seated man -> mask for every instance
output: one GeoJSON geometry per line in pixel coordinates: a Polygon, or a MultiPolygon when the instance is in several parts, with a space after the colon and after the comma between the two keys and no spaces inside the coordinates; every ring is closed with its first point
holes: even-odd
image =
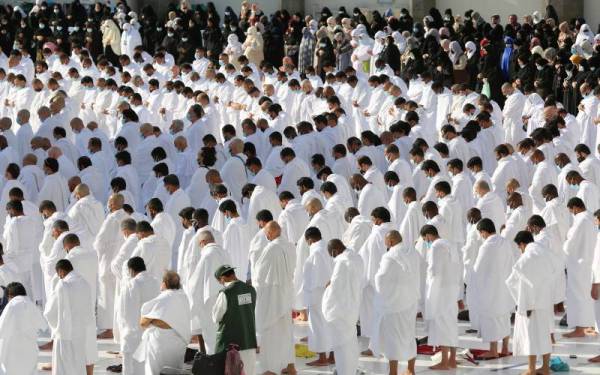
{"type": "Polygon", "coordinates": [[[191,316],[188,298],[181,288],[179,275],[172,271],[166,271],[163,277],[160,295],[142,305],[140,324],[144,331],[141,342],[134,354],[134,359],[140,362],[144,362],[145,374],[159,374],[165,366],[181,368],[183,364],[186,349],[191,337],[190,323],[191,316]]]}

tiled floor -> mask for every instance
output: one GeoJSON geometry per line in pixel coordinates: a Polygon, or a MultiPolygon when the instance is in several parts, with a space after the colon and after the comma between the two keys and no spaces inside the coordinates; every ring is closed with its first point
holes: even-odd
{"type": "MultiPolygon", "coordinates": [[[[558,356],[570,365],[571,373],[594,374],[600,374],[600,365],[587,363],[587,359],[600,353],[600,336],[592,337],[587,337],[583,339],[562,339],[559,334],[566,330],[559,329],[557,334],[558,341],[554,348],[553,356],[558,356]]],[[[476,375],[488,373],[497,374],[519,374],[525,369],[527,358],[522,358],[509,357],[504,359],[482,362],[477,367],[464,360],[460,361],[458,370],[449,373],[472,374],[476,375]]],[[[107,366],[119,363],[115,355],[108,354],[107,351],[118,350],[118,346],[108,340],[99,340],[99,359],[95,369],[95,374],[110,374],[105,370],[107,366]]],[[[387,363],[383,358],[361,358],[360,365],[360,370],[367,374],[380,374],[384,375],[388,373],[387,363]]],[[[462,348],[486,348],[474,334],[468,334],[464,331],[469,328],[468,323],[460,322],[460,329],[461,333],[460,344],[462,348]]],[[[311,360],[297,359],[297,367],[300,374],[306,375],[332,374],[333,366],[326,368],[311,368],[304,365],[311,360]]],[[[417,372],[425,374],[444,373],[440,371],[432,371],[427,368],[433,363],[428,356],[419,356],[417,360],[417,372]]],[[[296,325],[295,334],[297,339],[306,335],[307,325],[296,325]]],[[[39,363],[51,362],[51,352],[40,352],[39,363]]],[[[422,322],[418,322],[418,331],[420,335],[424,334],[422,322]]],[[[366,349],[366,342],[361,340],[362,347],[366,349]]],[[[39,374],[50,374],[40,370],[39,374]]]]}

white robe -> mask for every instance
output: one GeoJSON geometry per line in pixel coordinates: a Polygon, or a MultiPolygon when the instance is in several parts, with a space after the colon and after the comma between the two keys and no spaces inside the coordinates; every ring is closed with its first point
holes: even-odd
{"type": "Polygon", "coordinates": [[[235,200],[240,201],[241,199],[241,192],[242,188],[248,181],[248,172],[245,166],[246,156],[242,154],[238,154],[229,158],[220,170],[220,174],[224,182],[229,189],[229,192],[235,200]]]}
{"type": "Polygon", "coordinates": [[[95,305],[96,301],[96,293],[98,274],[98,260],[96,252],[89,248],[85,248],[78,246],[71,249],[64,258],[71,262],[75,271],[87,282],[90,287],[91,302],[95,305]]]}
{"type": "Polygon", "coordinates": [[[488,218],[492,220],[494,224],[497,231],[505,224],[505,204],[499,196],[495,193],[491,191],[487,193],[477,201],[476,206],[481,212],[481,218],[488,218]]]}
{"type": "Polygon", "coordinates": [[[42,236],[41,228],[37,227],[37,221],[34,217],[22,215],[16,217],[8,218],[4,227],[3,237],[4,253],[4,260],[8,263],[14,264],[20,278],[23,282],[28,294],[35,300],[41,299],[41,296],[37,296],[34,292],[33,287],[33,266],[38,257],[37,248],[42,236]]]}
{"type": "Polygon", "coordinates": [[[249,259],[248,255],[249,251],[249,245],[252,239],[252,234],[250,233],[248,224],[240,217],[236,217],[231,219],[224,232],[223,233],[223,246],[229,254],[232,264],[236,269],[236,274],[240,280],[246,280],[248,272],[248,265],[249,259]]]}
{"type": "Polygon", "coordinates": [[[227,251],[216,244],[212,243],[206,245],[201,251],[200,261],[191,275],[186,289],[190,304],[192,316],[191,325],[191,332],[202,334],[206,348],[208,354],[214,354],[216,347],[217,326],[211,318],[212,311],[217,299],[218,294],[222,288],[215,276],[215,271],[221,266],[227,264],[231,264],[231,259],[227,251]]]}
{"type": "Polygon", "coordinates": [[[101,227],[104,220],[104,206],[92,196],[88,195],[80,199],[69,209],[68,214],[71,220],[72,226],[70,226],[70,230],[78,235],[81,243],[85,246],[92,245],[93,242],[101,227]]]}
{"type": "Polygon", "coordinates": [[[288,191],[294,195],[294,197],[300,197],[301,195],[297,185],[297,181],[302,177],[309,177],[311,176],[309,168],[306,162],[297,157],[291,161],[287,163],[283,169],[281,182],[276,193],[280,193],[284,191],[288,191]]]}
{"type": "Polygon", "coordinates": [[[307,227],[309,221],[309,217],[304,207],[296,198],[287,203],[286,207],[282,210],[277,220],[281,228],[282,235],[290,242],[295,245],[300,239],[303,234],[302,230],[307,227]]]}
{"type": "Polygon", "coordinates": [[[375,287],[379,306],[375,333],[370,343],[374,353],[383,353],[388,360],[408,360],[416,357],[416,325],[415,318],[418,306],[418,301],[420,297],[420,257],[413,247],[399,244],[389,249],[382,257],[380,266],[375,277],[375,287]]]}
{"type": "Polygon", "coordinates": [[[354,375],[358,366],[359,358],[358,340],[356,334],[356,325],[359,315],[359,307],[363,284],[362,278],[355,276],[364,274],[362,258],[353,250],[347,249],[333,260],[334,265],[329,286],[327,286],[323,295],[322,306],[323,315],[328,324],[332,335],[335,339],[333,348],[336,361],[336,370],[339,375],[354,375]]]}
{"type": "Polygon", "coordinates": [[[139,256],[144,260],[148,272],[161,281],[164,273],[168,269],[171,258],[171,249],[167,242],[160,236],[154,234],[139,240],[139,241],[131,256],[132,257],[139,256]]]}
{"type": "Polygon", "coordinates": [[[319,353],[329,352],[332,348],[334,338],[331,334],[324,318],[322,311],[322,298],[333,271],[333,260],[327,250],[327,243],[322,240],[310,245],[310,253],[304,264],[303,271],[303,290],[305,302],[309,313],[308,320],[309,325],[308,338],[308,344],[309,350],[319,353]]]}
{"type": "Polygon", "coordinates": [[[473,272],[470,285],[474,290],[474,300],[470,310],[476,311],[480,325],[478,331],[484,342],[496,342],[510,335],[510,314],[514,309],[514,303],[505,282],[510,274],[517,259],[510,240],[495,234],[487,238],[481,246],[473,268],[473,272]]]}
{"type": "Polygon", "coordinates": [[[514,266],[512,272],[506,281],[513,299],[517,306],[513,339],[513,354],[519,356],[548,354],[552,352],[552,345],[550,335],[550,323],[554,320],[551,296],[551,289],[552,263],[549,259],[548,255],[537,243],[529,243],[526,248],[524,253],[514,266]],[[527,317],[527,311],[532,311],[531,316],[527,317]]]}
{"type": "Polygon", "coordinates": [[[361,331],[361,335],[365,337],[373,337],[377,328],[375,319],[376,309],[375,299],[376,301],[375,278],[376,274],[379,269],[382,256],[386,251],[386,247],[384,241],[385,235],[390,231],[395,229],[392,223],[387,222],[379,225],[374,225],[371,233],[359,251],[359,255],[362,257],[364,264],[364,278],[366,282],[363,292],[360,310],[361,331]]]}
{"type": "Polygon", "coordinates": [[[62,211],[64,212],[68,205],[69,199],[69,191],[66,180],[59,172],[45,176],[44,182],[39,192],[37,202],[40,203],[44,200],[50,200],[55,204],[58,211],[62,211]]]}
{"type": "Polygon", "coordinates": [[[252,285],[256,288],[257,298],[255,309],[257,340],[261,350],[259,354],[261,364],[264,371],[272,371],[277,373],[289,364],[294,362],[293,324],[291,314],[292,310],[293,278],[295,259],[294,246],[280,237],[270,242],[257,259],[255,270],[252,276],[252,285]]]}
{"type": "Polygon", "coordinates": [[[595,321],[594,316],[593,300],[590,295],[592,275],[592,265],[597,235],[597,230],[593,220],[592,216],[587,210],[576,215],[573,224],[568,232],[566,241],[563,245],[563,250],[566,254],[567,281],[566,300],[569,327],[588,327],[593,326],[595,321]]]}
{"type": "Polygon", "coordinates": [[[427,253],[427,264],[424,309],[424,319],[427,325],[428,341],[429,345],[454,347],[458,345],[458,329],[457,318],[458,308],[456,298],[459,288],[458,283],[460,260],[457,250],[442,238],[434,241],[427,253]]]}
{"type": "Polygon", "coordinates": [[[114,313],[116,280],[114,275],[111,270],[111,263],[125,240],[121,234],[120,223],[128,217],[127,213],[121,209],[108,214],[100,226],[94,241],[93,245],[98,257],[98,327],[101,329],[111,329],[114,325],[113,321],[114,313]]]}
{"type": "Polygon", "coordinates": [[[33,375],[37,374],[38,345],[37,340],[38,332],[47,329],[47,324],[38,307],[27,296],[16,296],[8,302],[0,318],[0,373],[5,374],[12,374],[33,375]]]}
{"type": "Polygon", "coordinates": [[[133,359],[133,354],[139,345],[142,337],[143,331],[139,324],[141,313],[141,309],[144,304],[159,295],[160,281],[144,270],[132,278],[129,278],[123,281],[122,289],[117,302],[117,309],[121,312],[116,322],[121,333],[120,347],[123,358],[123,374],[143,374],[143,365],[133,359]]]}
{"type": "Polygon", "coordinates": [[[358,199],[357,207],[361,215],[365,216],[370,217],[372,210],[378,207],[387,207],[387,201],[386,192],[382,191],[372,183],[367,183],[361,190],[358,199]]]}
{"type": "Polygon", "coordinates": [[[162,329],[152,325],[143,331],[141,342],[133,356],[136,361],[144,363],[145,374],[159,374],[164,366],[181,368],[183,364],[185,349],[191,337],[190,326],[191,314],[187,297],[181,289],[175,290],[169,289],[163,291],[155,298],[143,304],[141,308],[141,316],[151,319],[160,319],[169,325],[172,329],[162,329]]]}
{"type": "Polygon", "coordinates": [[[54,373],[68,375],[80,375],[84,373],[86,364],[92,364],[96,358],[91,357],[96,346],[93,305],[91,299],[90,285],[75,271],[71,271],[68,275],[58,281],[53,294],[45,308],[44,314],[51,329],[54,342],[52,354],[52,367],[54,373]]]}

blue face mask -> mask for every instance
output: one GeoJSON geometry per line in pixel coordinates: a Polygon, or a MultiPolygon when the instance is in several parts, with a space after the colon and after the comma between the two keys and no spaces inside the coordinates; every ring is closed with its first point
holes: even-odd
{"type": "Polygon", "coordinates": [[[574,191],[578,191],[579,187],[579,185],[571,184],[570,183],[569,188],[574,191]]]}
{"type": "Polygon", "coordinates": [[[425,247],[426,249],[430,249],[432,245],[432,241],[424,241],[425,247]]]}
{"type": "Polygon", "coordinates": [[[225,223],[228,224],[230,223],[231,219],[230,217],[225,216],[225,223]]]}

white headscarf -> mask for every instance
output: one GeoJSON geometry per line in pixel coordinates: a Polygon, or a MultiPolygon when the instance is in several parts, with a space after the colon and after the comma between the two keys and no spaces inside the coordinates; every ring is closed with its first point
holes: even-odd
{"type": "Polygon", "coordinates": [[[373,51],[373,55],[377,55],[380,54],[383,49],[384,49],[386,33],[382,31],[378,31],[375,35],[375,44],[374,42],[372,53],[373,51]]]}
{"type": "Polygon", "coordinates": [[[392,33],[392,37],[394,38],[395,43],[398,48],[400,52],[400,53],[404,53],[404,52],[406,48],[406,39],[402,35],[400,32],[396,31],[392,33]]]}
{"type": "Polygon", "coordinates": [[[452,41],[450,44],[448,55],[453,64],[457,64],[458,61],[460,57],[463,53],[463,51],[458,41],[452,41]]]}
{"type": "Polygon", "coordinates": [[[581,43],[585,40],[591,41],[589,42],[592,43],[594,36],[594,35],[590,28],[588,24],[583,24],[580,28],[579,32],[577,35],[575,44],[581,45],[581,43]]]}
{"type": "Polygon", "coordinates": [[[477,48],[474,42],[470,41],[468,41],[465,45],[466,52],[469,59],[476,53],[477,49],[477,48]]]}

